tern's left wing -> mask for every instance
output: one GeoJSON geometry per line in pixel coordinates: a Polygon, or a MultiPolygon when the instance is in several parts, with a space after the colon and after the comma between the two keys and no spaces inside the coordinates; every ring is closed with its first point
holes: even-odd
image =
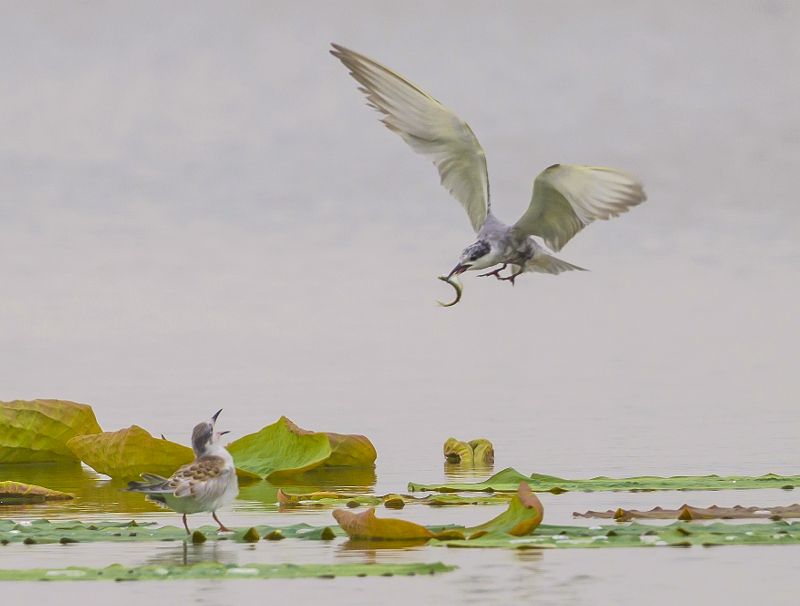
{"type": "Polygon", "coordinates": [[[391,130],[397,133],[417,152],[429,157],[438,169],[442,185],[461,203],[468,215],[474,231],[478,232],[483,224],[489,209],[489,192],[487,168],[484,152],[470,127],[453,112],[403,77],[369,58],[336,44],[332,44],[334,50],[329,51],[349,69],[351,74],[361,85],[360,90],[366,94],[370,106],[384,114],[383,123],[391,130]]]}
{"type": "Polygon", "coordinates": [[[513,227],[525,234],[540,236],[552,250],[558,251],[576,234],[587,225],[597,219],[605,220],[616,216],[645,201],[646,197],[641,183],[634,177],[624,172],[612,168],[556,164],[544,170],[534,181],[532,200],[527,210],[513,227]]]}

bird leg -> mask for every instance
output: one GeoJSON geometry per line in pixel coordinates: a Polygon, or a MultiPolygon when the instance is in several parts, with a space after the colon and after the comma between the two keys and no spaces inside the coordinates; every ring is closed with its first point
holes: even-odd
{"type": "Polygon", "coordinates": [[[216,513],[212,511],[212,516],[219,526],[219,531],[222,532],[232,532],[232,530],[226,527],[217,517],[216,513]]]}
{"type": "Polygon", "coordinates": [[[500,276],[500,272],[506,269],[508,263],[503,263],[502,267],[496,269],[492,271],[483,274],[479,274],[478,277],[483,277],[494,276],[498,279],[503,280],[501,279],[505,279],[500,276]]]}
{"type": "Polygon", "coordinates": [[[498,276],[498,279],[501,280],[506,281],[510,281],[513,287],[515,284],[515,279],[524,272],[524,266],[520,266],[520,270],[506,277],[502,277],[498,276]]]}
{"type": "Polygon", "coordinates": [[[186,530],[187,534],[191,535],[191,532],[188,526],[187,519],[187,514],[184,513],[182,516],[183,523],[186,530]]]}

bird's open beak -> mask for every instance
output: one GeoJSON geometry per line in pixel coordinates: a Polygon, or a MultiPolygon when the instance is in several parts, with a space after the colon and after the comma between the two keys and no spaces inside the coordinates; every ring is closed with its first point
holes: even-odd
{"type": "Polygon", "coordinates": [[[229,430],[225,430],[225,431],[218,432],[220,436],[227,434],[231,433],[230,432],[229,430]]]}
{"type": "Polygon", "coordinates": [[[212,423],[215,423],[219,415],[222,411],[224,409],[219,409],[212,417],[212,423]]]}
{"type": "Polygon", "coordinates": [[[448,275],[448,279],[456,275],[456,276],[468,270],[471,265],[469,264],[457,264],[453,269],[448,275]]]}

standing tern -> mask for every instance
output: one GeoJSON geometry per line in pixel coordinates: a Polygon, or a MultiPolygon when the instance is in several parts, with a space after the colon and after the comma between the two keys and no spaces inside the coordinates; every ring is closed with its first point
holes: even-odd
{"type": "Polygon", "coordinates": [[[219,442],[220,437],[229,431],[216,432],[214,427],[221,410],[212,416],[210,421],[202,422],[195,426],[192,435],[192,447],[196,457],[194,461],[178,469],[169,479],[153,474],[142,474],[143,482],[129,482],[127,490],[145,493],[148,499],[182,514],[182,520],[187,534],[191,534],[187,522],[187,514],[202,512],[211,512],[214,520],[219,526],[220,531],[231,531],[217,518],[216,511],[234,500],[238,494],[238,481],[232,456],[219,442]]]}
{"type": "Polygon", "coordinates": [[[532,198],[528,210],[511,226],[493,216],[490,201],[487,166],[484,152],[471,128],[451,110],[397,73],[369,58],[337,44],[332,44],[331,53],[347,67],[371,106],[383,115],[382,122],[411,146],[413,150],[430,158],[438,170],[442,185],[462,204],[477,235],[476,241],[465,248],[452,272],[440,278],[455,286],[460,299],[460,286],[455,277],[468,270],[480,270],[500,266],[479,276],[491,276],[512,282],[523,272],[558,274],[565,271],[584,269],[553,256],[531,236],[540,236],[551,251],[558,251],[585,226],[597,219],[609,220],[646,200],[642,185],[636,178],[622,171],[610,168],[567,164],[554,164],[540,173],[534,181],[532,198]],[[508,276],[500,273],[510,266],[508,276]]]}

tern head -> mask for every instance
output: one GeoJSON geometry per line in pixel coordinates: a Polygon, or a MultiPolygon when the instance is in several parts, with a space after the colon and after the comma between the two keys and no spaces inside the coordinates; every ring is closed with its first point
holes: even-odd
{"type": "Polygon", "coordinates": [[[457,264],[450,273],[448,277],[460,274],[468,270],[477,270],[487,268],[497,263],[493,260],[495,256],[491,254],[492,250],[490,243],[486,240],[480,239],[466,248],[462,253],[457,264]]]}
{"type": "Polygon", "coordinates": [[[201,456],[218,443],[221,436],[230,432],[228,431],[216,431],[215,427],[216,421],[222,410],[222,408],[212,416],[210,421],[204,421],[195,426],[192,435],[192,447],[197,457],[201,456]]]}

